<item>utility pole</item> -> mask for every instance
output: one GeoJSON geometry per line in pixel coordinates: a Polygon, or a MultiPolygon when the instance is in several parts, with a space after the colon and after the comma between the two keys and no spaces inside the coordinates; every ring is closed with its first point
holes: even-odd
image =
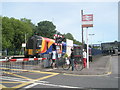
{"type": "MultiPolygon", "coordinates": [[[[83,28],[81,24],[82,32],[82,61],[83,59],[83,55],[84,43],[83,32],[83,28]]],[[[81,10],[81,19],[83,16],[83,10],[81,10]]]]}
{"type": "Polygon", "coordinates": [[[88,36],[88,26],[86,29],[86,38],[87,50],[87,67],[89,70],[89,49],[88,36]]]}

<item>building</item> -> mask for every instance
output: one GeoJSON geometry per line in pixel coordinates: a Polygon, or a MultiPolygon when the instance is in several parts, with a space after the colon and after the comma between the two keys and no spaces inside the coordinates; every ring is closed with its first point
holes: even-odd
{"type": "Polygon", "coordinates": [[[101,43],[101,49],[102,49],[104,53],[111,54],[111,53],[116,54],[119,52],[120,52],[120,42],[114,41],[116,42],[113,42],[101,43]]]}
{"type": "Polygon", "coordinates": [[[120,48],[120,42],[114,41],[116,42],[113,42],[101,43],[101,49],[104,50],[111,50],[120,48]],[[119,46],[119,47],[118,48],[118,46],[119,46]]]}

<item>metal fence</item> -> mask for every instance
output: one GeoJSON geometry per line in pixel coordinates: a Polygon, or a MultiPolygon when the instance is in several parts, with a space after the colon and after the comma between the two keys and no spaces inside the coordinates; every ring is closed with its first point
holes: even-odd
{"type": "Polygon", "coordinates": [[[29,70],[37,70],[35,69],[39,70],[45,67],[44,64],[44,62],[48,59],[44,58],[31,58],[27,59],[29,58],[26,58],[22,59],[12,59],[6,60],[4,59],[0,61],[0,70],[2,73],[0,74],[5,75],[7,75],[17,73],[25,72],[29,70]]]}
{"type": "Polygon", "coordinates": [[[93,56],[97,55],[101,55],[102,54],[102,50],[92,48],[92,54],[93,56]]]}

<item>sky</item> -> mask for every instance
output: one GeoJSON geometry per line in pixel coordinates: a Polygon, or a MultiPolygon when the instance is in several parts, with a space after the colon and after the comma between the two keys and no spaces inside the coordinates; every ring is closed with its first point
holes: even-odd
{"type": "MultiPolygon", "coordinates": [[[[81,29],[82,31],[81,24],[82,24],[81,19],[81,10],[83,10],[83,14],[93,14],[93,27],[88,28],[88,34],[95,34],[92,36],[89,35],[89,43],[96,44],[107,42],[112,42],[116,40],[118,40],[118,2],[54,2],[56,1],[50,2],[40,2],[36,1],[32,2],[17,2],[13,1],[15,2],[3,2],[1,3],[2,7],[1,6],[2,12],[1,10],[2,16],[13,17],[17,19],[24,18],[31,19],[32,23],[34,23],[36,26],[40,21],[49,20],[47,21],[52,21],[55,26],[56,24],[56,30],[62,33],[62,34],[71,33],[75,39],[81,42],[82,40],[81,29]]],[[[86,42],[86,28],[84,28],[84,39],[86,42]]]]}

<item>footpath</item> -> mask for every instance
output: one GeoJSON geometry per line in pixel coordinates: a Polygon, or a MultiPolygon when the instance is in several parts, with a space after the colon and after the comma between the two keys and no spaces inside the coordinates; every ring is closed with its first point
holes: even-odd
{"type": "Polygon", "coordinates": [[[93,62],[89,62],[89,69],[87,68],[82,69],[84,70],[78,71],[76,70],[72,71],[71,69],[67,70],[63,70],[63,69],[64,68],[60,67],[56,69],[46,68],[48,69],[44,68],[46,69],[42,69],[42,71],[54,72],[59,73],[69,74],[82,75],[109,75],[111,72],[111,64],[110,60],[111,56],[110,55],[108,56],[97,56],[93,57],[93,62]]]}

